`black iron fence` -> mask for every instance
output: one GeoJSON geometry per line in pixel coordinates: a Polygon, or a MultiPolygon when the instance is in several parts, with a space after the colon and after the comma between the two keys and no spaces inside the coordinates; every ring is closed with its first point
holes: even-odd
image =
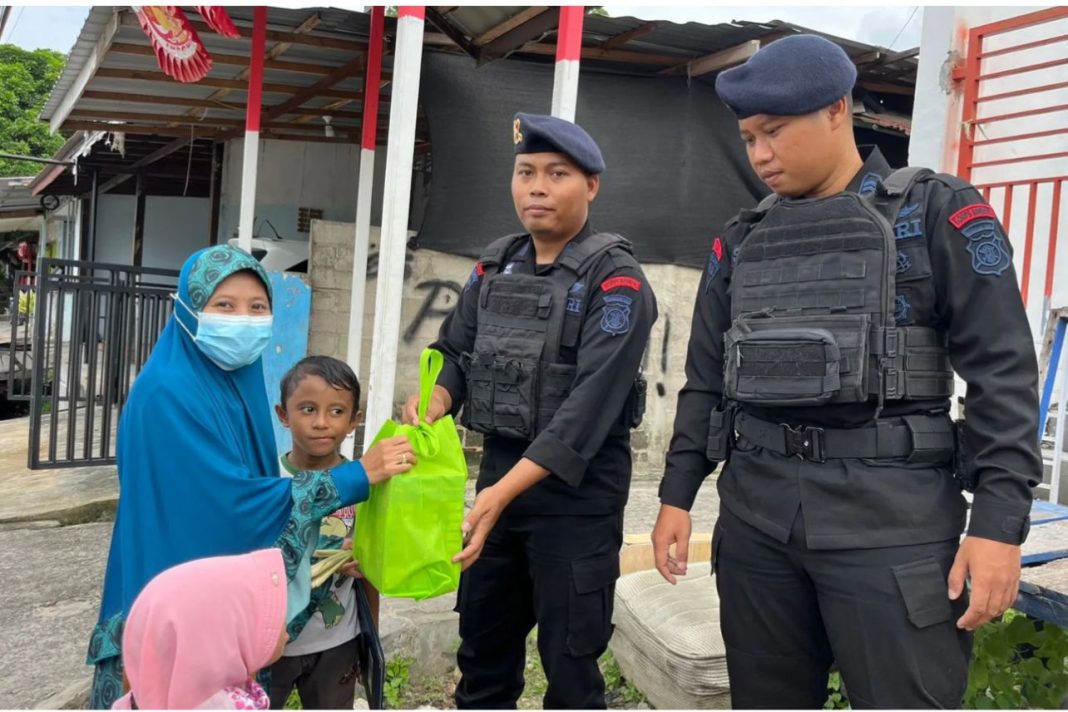
{"type": "Polygon", "coordinates": [[[13,315],[11,352],[13,370],[16,350],[20,348],[22,369],[29,365],[31,377],[29,465],[30,469],[110,464],[115,462],[115,434],[120,413],[136,375],[141,371],[172,310],[170,295],[176,288],[178,271],[56,259],[40,259],[31,290],[33,319],[15,329],[17,314],[13,315]]]}

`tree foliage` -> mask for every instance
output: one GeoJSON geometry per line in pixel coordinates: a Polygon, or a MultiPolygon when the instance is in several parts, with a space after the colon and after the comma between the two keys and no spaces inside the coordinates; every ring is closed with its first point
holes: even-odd
{"type": "MultiPolygon", "coordinates": [[[[45,49],[29,51],[10,44],[2,44],[0,48],[0,152],[44,158],[50,158],[65,140],[61,135],[50,135],[48,123],[38,121],[38,116],[64,66],[65,58],[61,53],[45,49]]],[[[18,176],[35,175],[41,168],[41,164],[0,158],[0,176],[18,176]]]]}

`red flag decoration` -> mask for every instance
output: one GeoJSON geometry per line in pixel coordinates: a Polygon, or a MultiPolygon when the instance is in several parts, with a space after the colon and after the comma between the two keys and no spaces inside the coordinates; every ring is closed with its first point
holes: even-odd
{"type": "Polygon", "coordinates": [[[174,6],[144,6],[134,8],[140,21],[143,30],[149,38],[155,50],[159,66],[166,74],[183,83],[197,82],[208,74],[212,66],[212,59],[196,32],[181,9],[174,6]]]}
{"type": "Polygon", "coordinates": [[[224,7],[220,6],[195,6],[197,11],[214,31],[219,34],[229,38],[237,38],[241,37],[241,33],[229,17],[224,7]]]}

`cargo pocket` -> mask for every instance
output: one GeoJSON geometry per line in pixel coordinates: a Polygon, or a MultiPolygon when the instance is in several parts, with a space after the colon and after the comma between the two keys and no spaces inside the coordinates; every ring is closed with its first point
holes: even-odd
{"type": "Polygon", "coordinates": [[[908,618],[913,625],[921,629],[950,620],[953,614],[951,604],[947,594],[947,576],[940,565],[934,558],[929,557],[921,560],[893,567],[892,570],[906,607],[908,618]]]}
{"type": "Polygon", "coordinates": [[[611,617],[613,608],[614,585],[619,576],[619,555],[611,554],[604,556],[571,562],[571,584],[569,593],[567,643],[568,653],[573,657],[582,657],[602,654],[612,633],[611,617]]]}

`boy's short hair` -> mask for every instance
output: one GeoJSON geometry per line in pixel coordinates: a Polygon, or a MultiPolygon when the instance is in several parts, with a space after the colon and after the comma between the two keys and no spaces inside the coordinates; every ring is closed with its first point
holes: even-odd
{"type": "Polygon", "coordinates": [[[281,380],[281,404],[284,409],[288,400],[303,379],[309,376],[318,376],[328,383],[332,387],[339,390],[346,390],[352,392],[354,405],[353,412],[354,416],[359,409],[361,390],[359,382],[354,372],[348,364],[338,359],[327,356],[316,355],[303,358],[288,371],[281,380]]]}

